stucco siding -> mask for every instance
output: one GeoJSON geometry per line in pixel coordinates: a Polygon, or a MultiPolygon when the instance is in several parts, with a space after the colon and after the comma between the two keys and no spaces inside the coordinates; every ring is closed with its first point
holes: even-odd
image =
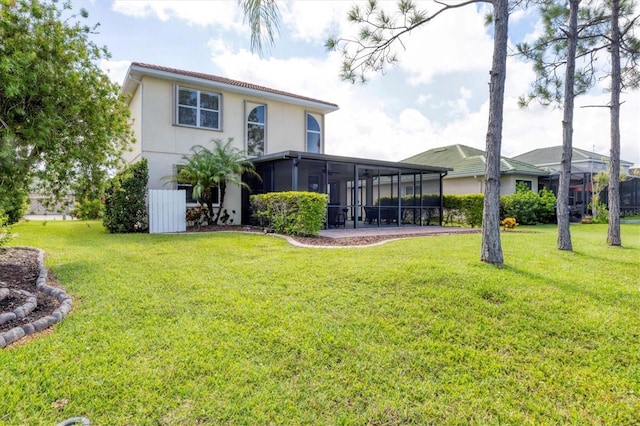
{"type": "MultiPolygon", "coordinates": [[[[149,77],[144,77],[142,90],[138,90],[131,105],[133,110],[140,109],[136,116],[136,122],[143,122],[143,126],[137,132],[143,142],[138,147],[149,161],[150,173],[149,188],[160,189],[165,185],[161,178],[173,172],[174,165],[181,161],[182,155],[189,155],[193,146],[197,145],[210,146],[212,139],[220,139],[225,142],[229,138],[234,138],[233,146],[241,150],[245,150],[246,117],[250,109],[257,105],[266,105],[266,127],[265,154],[290,150],[304,151],[306,147],[306,112],[312,112],[322,125],[322,115],[315,111],[310,111],[304,107],[232,93],[216,92],[222,95],[221,131],[187,127],[174,124],[174,94],[175,86],[172,81],[149,77]],[[144,94],[144,100],[138,100],[140,91],[144,94]]],[[[206,91],[212,89],[190,84],[189,88],[206,91]]]]}
{"type": "Polygon", "coordinates": [[[460,195],[465,194],[473,194],[484,193],[483,189],[484,187],[483,177],[473,178],[474,177],[462,178],[451,178],[445,177],[443,180],[443,194],[456,194],[460,195]]]}
{"type": "Polygon", "coordinates": [[[135,140],[130,146],[130,150],[123,152],[123,159],[128,163],[134,163],[140,159],[142,151],[142,134],[141,130],[142,116],[142,98],[140,89],[139,87],[132,97],[129,103],[129,108],[131,116],[131,125],[135,140]]]}

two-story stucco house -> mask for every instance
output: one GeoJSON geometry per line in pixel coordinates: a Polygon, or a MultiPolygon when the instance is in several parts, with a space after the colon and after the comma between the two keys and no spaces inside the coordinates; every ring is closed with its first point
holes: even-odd
{"type": "MultiPolygon", "coordinates": [[[[336,104],[212,75],[140,63],[131,63],[121,91],[128,96],[136,141],[131,152],[126,153],[125,160],[131,163],[143,158],[147,159],[149,166],[149,189],[170,189],[175,187],[167,183],[166,177],[174,173],[183,156],[191,154],[191,148],[196,145],[208,146],[212,140],[233,138],[235,147],[246,152],[249,157],[259,157],[277,152],[292,150],[313,153],[324,153],[325,115],[339,108],[336,104]]],[[[229,212],[235,211],[238,216],[241,210],[239,188],[231,187],[225,204],[229,212]]],[[[234,223],[240,223],[240,218],[236,217],[234,223]]]]}
{"type": "MultiPolygon", "coordinates": [[[[131,152],[126,153],[125,160],[131,163],[146,158],[149,166],[149,189],[177,189],[178,185],[169,183],[167,177],[176,173],[185,155],[190,155],[195,145],[207,146],[212,140],[233,138],[234,146],[251,158],[261,179],[250,182],[253,193],[295,190],[320,192],[328,194],[327,226],[337,225],[358,227],[368,223],[400,225],[402,212],[410,207],[400,205],[399,182],[409,179],[420,183],[412,213],[422,225],[423,210],[422,193],[439,194],[438,201],[428,208],[441,207],[442,181],[448,168],[325,155],[325,116],[339,108],[336,104],[265,87],[212,75],[132,62],[121,89],[128,98],[136,141],[131,152]],[[391,193],[397,205],[385,206],[388,220],[382,221],[379,202],[381,182],[393,182],[391,193]]],[[[249,216],[248,192],[232,185],[227,191],[225,207],[234,223],[247,223],[249,216]]]]}

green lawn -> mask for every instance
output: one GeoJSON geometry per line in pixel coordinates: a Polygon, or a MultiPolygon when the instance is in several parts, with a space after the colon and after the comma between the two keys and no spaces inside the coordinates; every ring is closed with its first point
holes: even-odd
{"type": "Polygon", "coordinates": [[[623,248],[606,247],[606,225],[576,225],[571,228],[575,252],[556,251],[556,228],[538,227],[502,234],[506,267],[501,270],[480,262],[480,234],[413,238],[370,248],[330,249],[297,248],[274,236],[231,233],[180,235],[107,235],[98,222],[27,222],[15,227],[14,245],[42,247],[47,253],[47,264],[75,300],[74,311],[48,334],[26,344],[0,350],[0,425],[52,425],[69,417],[88,416],[94,425],[211,425],[314,424],[330,425],[469,424],[589,424],[630,425],[640,420],[640,225],[622,225],[623,248]]]}

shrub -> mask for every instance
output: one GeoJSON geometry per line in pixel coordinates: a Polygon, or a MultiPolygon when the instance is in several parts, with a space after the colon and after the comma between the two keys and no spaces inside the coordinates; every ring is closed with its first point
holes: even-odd
{"type": "Polygon", "coordinates": [[[458,221],[473,227],[482,224],[482,219],[484,198],[484,194],[469,194],[465,195],[443,195],[443,204],[448,223],[453,220],[458,221]]]}
{"type": "Polygon", "coordinates": [[[18,222],[22,219],[28,208],[28,193],[27,189],[20,187],[13,182],[4,182],[2,186],[0,186],[0,208],[5,216],[7,224],[14,224],[18,222]]]}
{"type": "MultiPolygon", "coordinates": [[[[608,223],[608,210],[606,204],[602,203],[597,203],[596,208],[596,214],[597,215],[592,218],[593,223],[608,223]]],[[[591,202],[588,207],[590,210],[592,209],[591,202]]]]}
{"type": "Polygon", "coordinates": [[[0,209],[0,247],[3,247],[8,241],[11,237],[11,230],[10,223],[8,217],[4,212],[4,211],[0,209]]]}
{"type": "Polygon", "coordinates": [[[511,217],[506,217],[508,218],[503,219],[501,223],[504,229],[504,230],[508,230],[515,229],[518,225],[518,224],[515,218],[511,217]]]}
{"type": "Polygon", "coordinates": [[[300,236],[314,236],[319,234],[326,217],[326,210],[328,199],[327,195],[310,192],[292,191],[288,192],[275,192],[264,194],[257,194],[250,197],[254,217],[264,225],[268,226],[275,232],[287,235],[300,236]]]}
{"type": "Polygon", "coordinates": [[[111,233],[120,233],[143,232],[148,229],[145,197],[148,179],[148,167],[146,158],[129,166],[108,181],[105,189],[103,223],[106,229],[111,233]]]}
{"type": "Polygon", "coordinates": [[[503,196],[500,201],[501,205],[501,209],[503,217],[514,217],[520,224],[527,225],[533,225],[539,223],[552,223],[555,217],[555,208],[556,198],[552,192],[544,189],[537,193],[523,187],[518,187],[517,191],[513,194],[503,196]]]}
{"type": "Polygon", "coordinates": [[[78,219],[85,220],[96,220],[102,218],[102,204],[100,200],[86,200],[82,202],[74,202],[74,208],[69,212],[78,219]]]}

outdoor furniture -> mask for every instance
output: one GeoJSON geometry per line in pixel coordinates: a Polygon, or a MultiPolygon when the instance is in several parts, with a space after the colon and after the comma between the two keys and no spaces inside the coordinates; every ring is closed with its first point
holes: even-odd
{"type": "Polygon", "coordinates": [[[365,220],[367,224],[372,224],[374,220],[376,224],[381,224],[383,220],[384,224],[390,224],[395,221],[397,221],[397,207],[375,206],[370,207],[366,206],[364,207],[365,213],[365,220]]]}
{"type": "Polygon", "coordinates": [[[345,228],[346,219],[346,215],[342,211],[339,206],[327,206],[327,221],[328,227],[332,227],[336,228],[341,226],[345,228]]]}

